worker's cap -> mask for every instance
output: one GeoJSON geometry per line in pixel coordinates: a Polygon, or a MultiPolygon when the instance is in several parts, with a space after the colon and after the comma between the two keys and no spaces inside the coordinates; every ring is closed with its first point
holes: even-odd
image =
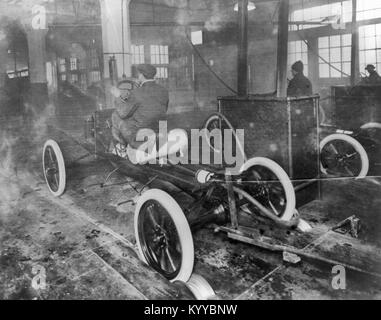
{"type": "Polygon", "coordinates": [[[155,67],[153,65],[149,64],[140,64],[137,66],[137,70],[146,78],[149,79],[153,79],[155,76],[157,71],[155,67]]]}
{"type": "Polygon", "coordinates": [[[365,69],[365,70],[370,71],[374,71],[376,69],[374,65],[370,64],[368,64],[365,69]]]}
{"type": "Polygon", "coordinates": [[[302,61],[298,61],[294,63],[291,68],[293,68],[291,69],[297,72],[303,72],[304,68],[304,65],[302,61]]]}

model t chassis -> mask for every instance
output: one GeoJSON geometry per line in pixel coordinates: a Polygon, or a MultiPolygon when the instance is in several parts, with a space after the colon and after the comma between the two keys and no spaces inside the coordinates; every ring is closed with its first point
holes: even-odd
{"type": "MultiPolygon", "coordinates": [[[[320,196],[319,155],[319,135],[314,136],[316,154],[315,161],[310,165],[316,169],[309,178],[301,179],[293,171],[292,184],[288,177],[276,172],[279,168],[284,172],[274,161],[261,157],[253,157],[245,162],[246,169],[257,167],[257,172],[264,174],[255,179],[246,176],[247,170],[238,175],[230,175],[224,166],[199,165],[191,164],[187,165],[166,163],[156,164],[134,165],[129,160],[110,153],[111,129],[110,117],[112,110],[103,110],[94,113],[85,123],[84,135],[80,138],[71,136],[61,132],[51,140],[46,141],[43,154],[43,161],[45,178],[50,190],[57,197],[64,192],[66,183],[65,168],[70,168],[71,164],[88,156],[93,156],[107,160],[113,168],[104,185],[109,185],[107,180],[111,174],[118,172],[122,176],[132,178],[141,183],[141,188],[134,188],[138,196],[129,201],[136,203],[135,216],[135,235],[140,258],[154,269],[172,281],[188,281],[192,274],[194,259],[194,251],[192,233],[206,224],[212,224],[214,230],[226,233],[229,238],[275,252],[279,252],[334,265],[345,263],[307,252],[293,245],[303,238],[311,245],[310,239],[314,239],[314,230],[298,216],[298,211],[294,209],[311,200],[299,203],[298,197],[305,192],[313,194],[314,200],[320,196]],[[286,206],[282,201],[289,205],[286,217],[272,208],[266,200],[274,185],[276,192],[280,184],[283,191],[289,192],[279,201],[283,210],[286,206]],[[161,248],[172,247],[171,252],[175,257],[164,262],[155,257],[150,248],[156,244],[148,241],[144,235],[145,230],[154,230],[152,237],[161,248]],[[73,161],[64,146],[67,141],[82,149],[82,155],[73,161]],[[154,220],[164,216],[160,221],[153,221],[149,216],[152,206],[157,209],[154,220]],[[152,226],[163,222],[165,228],[152,226]],[[210,173],[209,178],[205,179],[206,173],[210,173]],[[266,176],[269,172],[273,177],[266,176]],[[244,182],[250,182],[248,187],[244,182]],[[283,181],[279,182],[279,175],[283,181]],[[313,232],[303,232],[309,230],[313,232]]],[[[221,125],[228,110],[220,106],[219,111],[211,115],[203,125],[204,128],[212,118],[217,119],[221,125]]],[[[304,98],[299,101],[311,101],[314,108],[318,108],[318,98],[304,98]]],[[[319,122],[318,112],[312,112],[317,126],[319,122]]],[[[352,265],[345,265],[349,269],[365,272],[352,265]]],[[[290,110],[290,100],[285,109],[290,110]]],[[[286,138],[292,139],[293,133],[286,138]]],[[[293,161],[288,161],[291,167],[293,161]]]]}
{"type": "MultiPolygon", "coordinates": [[[[302,173],[305,179],[299,179],[296,159],[277,159],[288,172],[288,176],[281,167],[267,158],[255,157],[265,153],[265,148],[245,162],[243,171],[236,175],[231,175],[224,166],[161,163],[155,164],[135,165],[128,160],[110,152],[112,141],[110,116],[113,110],[96,111],[85,123],[84,135],[79,138],[70,136],[63,132],[53,136],[56,141],[48,140],[45,145],[43,155],[44,174],[50,191],[58,197],[65,191],[66,178],[65,171],[74,162],[91,155],[105,159],[112,165],[113,169],[110,174],[117,173],[132,178],[141,183],[141,188],[134,188],[138,196],[129,201],[136,203],[135,216],[135,236],[141,259],[171,281],[188,281],[192,273],[194,261],[194,251],[192,233],[206,224],[213,223],[215,231],[223,231],[230,238],[272,251],[291,254],[334,265],[343,263],[308,253],[293,246],[293,241],[298,242],[298,238],[314,238],[302,232],[308,230],[309,225],[299,218],[295,206],[299,207],[303,202],[295,205],[295,200],[306,191],[313,194],[315,200],[319,195],[319,134],[313,136],[316,151],[309,176],[302,173]],[[82,156],[71,161],[71,152],[64,147],[68,143],[82,149],[82,156]],[[168,259],[159,258],[155,251],[167,252],[168,259]],[[274,206],[269,203],[269,195],[275,197],[274,206]],[[255,177],[250,176],[254,171],[255,177]]],[[[257,135],[256,141],[249,140],[249,153],[253,144],[257,148],[270,138],[261,134],[261,129],[251,124],[257,118],[262,121],[260,108],[264,104],[266,110],[273,114],[271,107],[284,107],[285,117],[292,120],[294,116],[291,110],[295,107],[295,114],[309,119],[318,125],[318,98],[314,97],[297,99],[278,100],[260,99],[252,119],[245,119],[251,123],[241,123],[248,129],[248,135],[257,135]],[[298,103],[307,103],[311,106],[310,117],[300,113],[298,103]],[[271,100],[274,106],[266,105],[271,100]]],[[[202,127],[208,127],[210,120],[217,119],[221,128],[224,122],[233,128],[235,118],[229,113],[232,109],[241,120],[238,109],[224,106],[233,104],[229,98],[220,104],[219,111],[210,115],[202,127]]],[[[292,130],[286,135],[285,140],[289,147],[283,154],[290,155],[290,148],[298,137],[292,130]]],[[[299,131],[290,122],[283,127],[299,131]]],[[[356,270],[356,267],[348,265],[347,268],[356,270]]],[[[104,186],[110,185],[107,177],[104,186]]],[[[248,101],[238,101],[247,105],[248,101]]],[[[279,118],[279,123],[283,123],[283,118],[279,118]]],[[[281,126],[277,125],[278,134],[281,126]]],[[[302,136],[310,136],[304,132],[302,136]]],[[[213,144],[209,140],[211,149],[213,144]]]]}
{"type": "MultiPolygon", "coordinates": [[[[318,176],[307,179],[294,188],[287,174],[276,162],[264,157],[253,157],[249,160],[244,153],[245,162],[238,175],[234,175],[223,165],[207,165],[159,163],[155,164],[135,165],[128,160],[110,152],[113,142],[110,117],[113,109],[96,111],[85,123],[84,137],[74,138],[61,131],[56,141],[50,140],[45,144],[43,156],[44,173],[49,189],[56,197],[64,193],[66,181],[65,168],[71,166],[64,148],[65,140],[69,140],[77,146],[85,149],[87,153],[78,160],[91,155],[108,160],[114,169],[112,173],[117,173],[133,178],[142,183],[143,187],[136,191],[139,196],[132,200],[136,203],[135,218],[135,235],[142,260],[172,281],[179,280],[186,282],[192,274],[194,252],[192,234],[193,230],[209,223],[218,224],[217,230],[227,233],[230,238],[271,249],[269,244],[257,242],[255,235],[259,229],[272,229],[274,233],[296,232],[305,231],[308,226],[299,217],[296,208],[295,191],[301,191],[319,180],[318,176]],[[167,251],[167,261],[161,261],[152,247],[167,251]],[[152,218],[153,207],[158,212],[165,212],[163,220],[158,213],[152,218]]],[[[221,127],[224,120],[232,127],[227,118],[220,111],[211,115],[202,127],[206,127],[210,119],[218,119],[221,127]]],[[[318,156],[312,166],[318,167],[318,156]]],[[[280,249],[274,246],[274,250],[280,249]]]]}

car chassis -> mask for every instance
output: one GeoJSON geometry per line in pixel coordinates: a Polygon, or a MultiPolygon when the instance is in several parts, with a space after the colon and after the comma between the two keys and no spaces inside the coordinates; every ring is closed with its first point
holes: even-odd
{"type": "MultiPolygon", "coordinates": [[[[213,222],[220,226],[219,231],[238,234],[246,221],[255,220],[285,229],[295,229],[302,225],[295,207],[295,192],[291,182],[284,170],[272,160],[258,157],[247,160],[237,175],[231,175],[224,166],[161,163],[140,165],[134,164],[127,158],[118,156],[110,151],[114,143],[112,138],[110,117],[113,110],[96,111],[85,123],[85,134],[83,138],[74,138],[64,134],[58,139],[70,139],[89,153],[82,158],[91,155],[106,159],[114,168],[113,172],[119,172],[145,184],[138,192],[134,219],[136,240],[142,260],[172,281],[188,281],[192,273],[194,261],[194,250],[191,230],[213,222]],[[182,201],[179,196],[186,194],[190,201],[182,201]],[[151,187],[159,184],[159,188],[151,187]]],[[[66,185],[66,165],[62,141],[48,140],[45,144],[43,152],[43,164],[44,174],[49,190],[56,196],[63,195],[66,185]]]]}

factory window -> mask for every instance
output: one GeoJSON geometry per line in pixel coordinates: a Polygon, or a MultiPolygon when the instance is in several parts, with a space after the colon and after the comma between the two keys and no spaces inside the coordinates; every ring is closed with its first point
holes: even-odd
{"type": "Polygon", "coordinates": [[[90,83],[97,82],[101,80],[101,78],[100,71],[91,71],[90,74],[90,83]]]}
{"type": "Polygon", "coordinates": [[[60,58],[59,61],[59,72],[61,73],[66,72],[66,60],[62,58],[60,58]]]}
{"type": "Polygon", "coordinates": [[[150,50],[151,64],[152,64],[156,66],[157,70],[156,78],[160,80],[163,85],[164,85],[168,84],[166,82],[168,78],[168,73],[169,55],[168,46],[164,45],[152,45],[150,46],[150,50]]]}
{"type": "Polygon", "coordinates": [[[324,37],[319,38],[318,47],[319,45],[319,74],[320,78],[339,78],[348,77],[351,72],[351,37],[350,33],[345,35],[339,35],[324,37]]]}
{"type": "Polygon", "coordinates": [[[191,86],[192,70],[192,65],[193,61],[192,56],[188,56],[186,55],[182,56],[180,55],[176,57],[175,61],[172,61],[173,69],[172,69],[174,73],[175,77],[176,85],[177,88],[183,88],[181,89],[188,88],[188,90],[191,86]]]}
{"type": "Polygon", "coordinates": [[[90,69],[98,69],[99,67],[99,61],[97,52],[95,48],[91,48],[89,51],[89,57],[90,65],[90,69]]]}
{"type": "Polygon", "coordinates": [[[357,20],[360,21],[372,19],[379,18],[381,17],[381,2],[376,0],[358,0],[357,5],[357,20]]]}
{"type": "Polygon", "coordinates": [[[161,65],[168,64],[169,62],[168,46],[162,45],[151,45],[151,64],[156,65],[161,65]]]}
{"type": "Polygon", "coordinates": [[[292,70],[291,69],[292,64],[299,60],[303,62],[304,64],[304,74],[308,76],[308,47],[306,42],[302,41],[291,41],[289,42],[288,55],[288,71],[292,70]]]}
{"type": "Polygon", "coordinates": [[[144,45],[131,45],[132,64],[136,65],[139,64],[143,64],[145,60],[144,53],[144,45]]]}
{"type": "Polygon", "coordinates": [[[289,26],[291,31],[302,29],[314,28],[335,23],[340,19],[341,22],[346,22],[351,21],[352,17],[352,1],[340,1],[332,3],[327,3],[323,5],[316,6],[304,8],[305,5],[306,7],[311,0],[303,0],[298,3],[303,8],[291,12],[290,17],[290,22],[294,22],[295,24],[289,26]]]}
{"type": "Polygon", "coordinates": [[[164,67],[157,67],[157,71],[156,78],[159,79],[167,79],[168,77],[168,68],[164,67]]]}
{"type": "Polygon", "coordinates": [[[372,25],[363,26],[359,28],[359,34],[360,66],[360,70],[362,73],[367,64],[374,64],[379,72],[381,69],[381,24],[374,24],[372,25]]]}
{"type": "Polygon", "coordinates": [[[74,84],[78,83],[78,74],[71,74],[70,77],[70,83],[74,84]]]}
{"type": "Polygon", "coordinates": [[[87,78],[86,74],[81,74],[80,77],[80,85],[81,89],[86,90],[87,86],[87,78]]]}
{"type": "Polygon", "coordinates": [[[77,65],[77,58],[70,58],[70,70],[77,70],[78,66],[77,65]]]}

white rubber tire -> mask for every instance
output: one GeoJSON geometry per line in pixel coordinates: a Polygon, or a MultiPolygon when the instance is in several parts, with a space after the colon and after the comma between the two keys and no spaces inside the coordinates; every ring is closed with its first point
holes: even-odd
{"type": "Polygon", "coordinates": [[[197,274],[193,274],[189,280],[185,284],[192,293],[197,300],[214,300],[216,299],[216,295],[213,289],[206,279],[203,277],[197,274]]]}
{"type": "Polygon", "coordinates": [[[373,122],[369,122],[371,123],[367,123],[361,126],[360,129],[364,130],[375,129],[381,129],[381,123],[373,122]]]}
{"type": "Polygon", "coordinates": [[[56,141],[50,139],[50,140],[46,141],[46,142],[43,149],[42,158],[44,177],[48,187],[50,191],[53,195],[57,197],[62,195],[65,191],[66,185],[66,174],[65,163],[63,155],[61,149],[56,141]],[[46,176],[45,165],[45,160],[44,158],[46,150],[49,146],[50,147],[52,148],[57,160],[59,173],[59,183],[58,190],[56,191],[52,190],[49,184],[46,176]]]}
{"type": "Polygon", "coordinates": [[[287,204],[283,214],[279,218],[284,221],[288,221],[292,220],[295,211],[296,201],[295,191],[292,183],[287,173],[283,169],[282,167],[272,160],[265,158],[261,157],[257,157],[251,159],[244,163],[239,172],[242,173],[254,166],[262,166],[272,171],[276,176],[280,182],[283,187],[285,193],[286,199],[287,204]]]}
{"type": "MultiPolygon", "coordinates": [[[[211,122],[215,120],[220,120],[225,122],[233,133],[237,143],[239,149],[244,159],[247,160],[247,158],[242,145],[236,136],[235,130],[231,123],[230,122],[223,114],[219,113],[214,113],[207,119],[203,127],[203,129],[208,129],[208,127],[211,122]]],[[[209,137],[205,135],[205,138],[207,141],[209,147],[215,152],[219,153],[222,151],[216,149],[210,144],[209,137]]],[[[224,134],[224,131],[220,133],[224,134]]]]}
{"type": "MultiPolygon", "coordinates": [[[[346,142],[352,146],[359,154],[361,159],[362,166],[360,172],[357,177],[358,179],[365,178],[367,175],[369,171],[369,158],[364,148],[357,140],[350,136],[343,134],[332,134],[323,139],[320,143],[320,152],[322,152],[323,148],[330,142],[337,140],[341,140],[346,142]]],[[[326,170],[323,167],[321,163],[321,169],[322,173],[327,174],[326,170]]]]}
{"type": "Polygon", "coordinates": [[[138,220],[141,208],[147,200],[156,200],[166,210],[172,219],[176,227],[180,242],[182,253],[182,258],[180,270],[176,277],[169,280],[172,282],[178,281],[187,282],[192,275],[194,263],[194,247],[192,234],[187,220],[182,210],[176,201],[167,193],[158,189],[150,189],[141,196],[138,199],[135,211],[134,222],[135,236],[141,260],[147,264],[148,263],[143,253],[139,237],[138,226],[138,220]]]}

